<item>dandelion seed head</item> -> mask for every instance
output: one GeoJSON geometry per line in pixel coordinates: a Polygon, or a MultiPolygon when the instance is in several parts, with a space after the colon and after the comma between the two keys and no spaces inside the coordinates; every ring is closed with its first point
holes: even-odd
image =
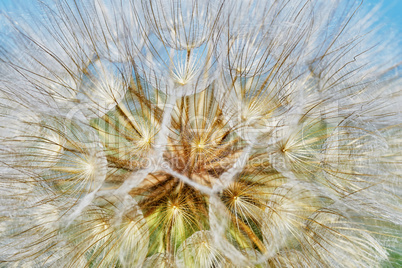
{"type": "Polygon", "coordinates": [[[37,1],[20,15],[5,8],[1,20],[6,25],[0,45],[0,230],[0,262],[9,267],[286,267],[375,267],[398,264],[392,253],[399,251],[401,212],[400,156],[401,118],[398,103],[400,96],[400,65],[395,56],[398,50],[391,43],[375,46],[376,33],[370,27],[373,14],[365,12],[363,2],[342,0],[320,1],[296,0],[284,1],[104,0],[67,1],[61,0],[37,1]]]}

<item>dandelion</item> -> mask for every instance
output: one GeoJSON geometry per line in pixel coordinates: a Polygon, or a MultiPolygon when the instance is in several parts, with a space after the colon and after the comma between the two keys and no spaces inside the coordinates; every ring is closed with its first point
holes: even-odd
{"type": "Polygon", "coordinates": [[[378,35],[372,25],[375,16],[359,1],[334,0],[250,1],[140,0],[88,0],[82,1],[50,0],[36,2],[28,7],[4,8],[1,14],[2,36],[0,47],[0,204],[0,261],[2,267],[385,267],[400,264],[402,211],[401,158],[401,80],[397,56],[398,48],[389,43],[374,43],[378,35]]]}

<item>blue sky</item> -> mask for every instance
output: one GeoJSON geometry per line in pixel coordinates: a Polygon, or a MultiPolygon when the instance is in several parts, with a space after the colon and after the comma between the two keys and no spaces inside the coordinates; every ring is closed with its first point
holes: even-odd
{"type": "MultiPolygon", "coordinates": [[[[379,15],[379,23],[385,26],[385,29],[390,28],[400,33],[402,40],[402,0],[364,0],[364,5],[368,7],[373,7],[378,4],[382,4],[379,15]]],[[[5,6],[10,6],[14,3],[18,1],[13,0],[0,0],[0,9],[5,6]]],[[[26,4],[35,0],[19,0],[18,2],[26,4]]]]}
{"type": "Polygon", "coordinates": [[[365,0],[365,5],[372,6],[374,6],[380,3],[382,3],[381,10],[380,8],[380,13],[381,17],[379,19],[380,22],[386,24],[386,27],[390,27],[393,28],[402,34],[402,0],[382,0],[384,1],[376,0],[365,0]]]}

